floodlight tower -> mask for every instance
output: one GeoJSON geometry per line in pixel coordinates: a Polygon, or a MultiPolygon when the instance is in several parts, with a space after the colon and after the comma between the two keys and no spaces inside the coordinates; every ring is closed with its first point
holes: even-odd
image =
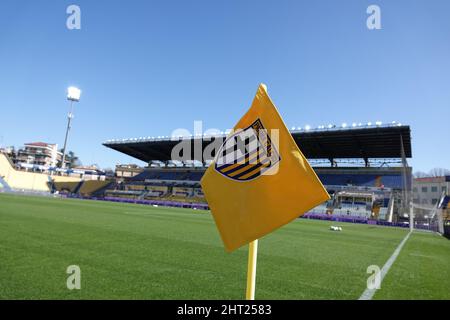
{"type": "Polygon", "coordinates": [[[63,151],[61,166],[61,168],[65,168],[65,157],[67,142],[68,136],[71,126],[71,121],[73,117],[73,102],[78,102],[80,98],[81,92],[81,90],[75,87],[69,87],[67,90],[67,98],[70,102],[70,111],[68,114],[68,120],[65,137],[63,151]]]}

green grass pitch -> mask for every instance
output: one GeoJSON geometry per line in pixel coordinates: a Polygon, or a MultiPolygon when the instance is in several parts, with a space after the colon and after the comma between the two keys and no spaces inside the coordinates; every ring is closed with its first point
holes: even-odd
{"type": "MultiPolygon", "coordinates": [[[[211,215],[200,211],[95,201],[63,199],[0,194],[0,299],[241,299],[245,298],[247,247],[230,254],[225,252],[211,215]],[[66,286],[67,275],[66,270],[69,265],[78,265],[81,270],[81,290],[68,290],[66,286]]],[[[407,233],[405,229],[339,223],[343,228],[343,232],[333,232],[328,229],[332,222],[327,222],[299,219],[260,240],[258,256],[256,299],[358,299],[366,287],[368,265],[383,265],[407,233]]],[[[415,232],[408,241],[374,297],[376,299],[450,299],[450,241],[437,235],[415,232]]]]}

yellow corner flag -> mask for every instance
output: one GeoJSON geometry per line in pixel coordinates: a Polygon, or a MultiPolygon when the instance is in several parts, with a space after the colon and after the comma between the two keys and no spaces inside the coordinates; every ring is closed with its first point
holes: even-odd
{"type": "Polygon", "coordinates": [[[303,155],[289,132],[275,106],[268,95],[265,85],[261,84],[250,108],[237,124],[219,149],[214,160],[202,178],[201,183],[204,193],[227,251],[232,251],[265,235],[297,218],[312,208],[329,199],[329,195],[303,155]]]}

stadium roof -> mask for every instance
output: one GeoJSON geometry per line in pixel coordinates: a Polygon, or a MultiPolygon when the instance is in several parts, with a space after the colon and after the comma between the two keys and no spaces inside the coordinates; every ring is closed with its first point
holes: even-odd
{"type": "MultiPolygon", "coordinates": [[[[410,159],[412,155],[411,146],[411,134],[409,125],[396,125],[348,128],[338,128],[306,130],[292,130],[291,134],[305,156],[309,159],[354,159],[358,158],[365,159],[402,158],[402,142],[403,144],[405,157],[410,159]]],[[[155,161],[170,161],[172,148],[182,140],[190,140],[192,148],[191,154],[194,155],[194,143],[201,145],[202,151],[217,138],[223,139],[224,135],[217,136],[194,136],[179,138],[162,137],[154,138],[138,138],[106,141],[103,145],[146,162],[155,161]]],[[[203,159],[192,159],[201,161],[203,159]]]]}

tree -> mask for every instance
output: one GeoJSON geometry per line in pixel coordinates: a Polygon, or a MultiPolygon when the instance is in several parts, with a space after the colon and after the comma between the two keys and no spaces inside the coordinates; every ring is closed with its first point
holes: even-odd
{"type": "Polygon", "coordinates": [[[429,175],[431,177],[439,177],[443,176],[450,175],[450,170],[443,168],[432,168],[434,169],[430,170],[429,175]]]}
{"type": "Polygon", "coordinates": [[[418,171],[414,173],[414,177],[416,178],[433,177],[440,177],[450,175],[450,171],[449,169],[441,168],[433,168],[427,173],[422,171],[418,171]]]}
{"type": "Polygon", "coordinates": [[[109,168],[106,168],[103,170],[105,174],[105,176],[110,177],[114,177],[115,173],[113,169],[109,168]]]}
{"type": "Polygon", "coordinates": [[[414,178],[423,178],[428,176],[428,174],[422,171],[418,171],[413,174],[414,176],[414,178]]]}
{"type": "Polygon", "coordinates": [[[76,167],[77,166],[81,166],[82,164],[79,158],[75,154],[73,151],[69,151],[67,157],[68,160],[70,164],[69,163],[70,168],[76,167]]]}
{"type": "MultiPolygon", "coordinates": [[[[65,157],[65,161],[69,162],[68,163],[68,168],[72,168],[77,166],[81,166],[82,164],[78,157],[78,155],[77,157],[73,151],[68,151],[65,157]]],[[[62,149],[59,151],[62,152],[62,149]]],[[[59,163],[58,166],[60,163],[59,161],[59,163]]]]}

